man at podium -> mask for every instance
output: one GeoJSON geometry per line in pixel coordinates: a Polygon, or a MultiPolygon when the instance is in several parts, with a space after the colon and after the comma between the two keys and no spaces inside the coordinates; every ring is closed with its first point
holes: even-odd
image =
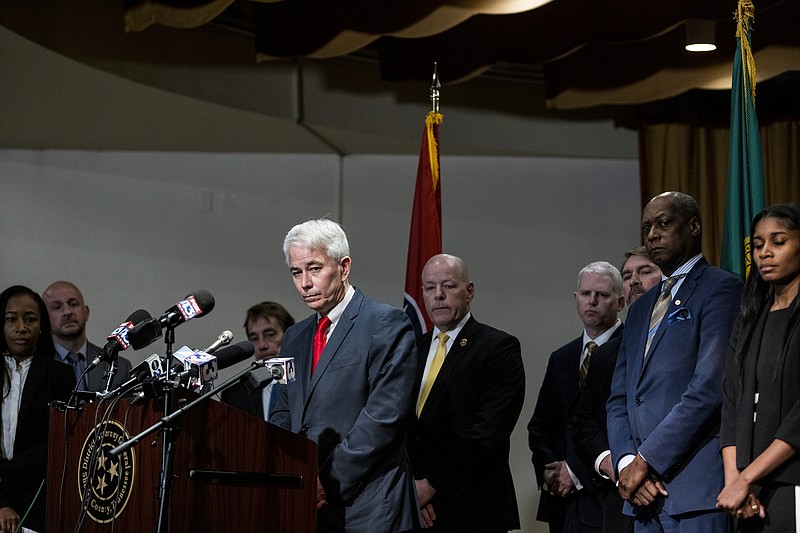
{"type": "Polygon", "coordinates": [[[420,524],[412,471],[405,450],[405,418],[411,404],[411,394],[416,368],[415,336],[410,322],[402,310],[368,298],[349,282],[351,263],[347,238],[339,223],[319,218],[292,227],[284,241],[284,252],[295,286],[304,302],[315,313],[285,331],[282,355],[295,358],[296,380],[283,388],[270,417],[270,422],[317,441],[319,454],[318,487],[318,532],[407,532],[420,524]]]}

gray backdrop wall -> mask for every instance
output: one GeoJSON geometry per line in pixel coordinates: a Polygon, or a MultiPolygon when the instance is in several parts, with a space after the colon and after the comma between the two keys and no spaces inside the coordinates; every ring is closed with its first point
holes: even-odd
{"type": "MultiPolygon", "coordinates": [[[[265,299],[280,301],[299,319],[308,313],[294,291],[281,251],[282,238],[291,226],[309,218],[327,216],[342,222],[349,236],[353,261],[352,281],[370,296],[399,305],[402,300],[410,215],[417,162],[417,156],[335,156],[331,155],[0,150],[0,286],[23,283],[39,291],[55,279],[69,279],[81,286],[91,310],[89,337],[98,343],[133,310],[141,307],[157,315],[193,290],[208,289],[216,298],[216,308],[208,317],[185,324],[176,330],[177,344],[200,348],[209,344],[223,329],[231,329],[239,341],[245,338],[242,324],[246,307],[265,299]]],[[[524,409],[513,436],[511,460],[525,532],[545,532],[546,526],[534,521],[538,494],[527,448],[525,425],[531,415],[549,354],[581,332],[573,301],[577,271],[589,262],[602,259],[618,265],[624,251],[639,242],[639,199],[638,168],[636,160],[443,156],[442,161],[443,249],[466,259],[477,289],[473,309],[476,318],[520,337],[528,384],[524,409]]],[[[137,352],[125,352],[135,362],[164,347],[158,343],[137,352]]]]}

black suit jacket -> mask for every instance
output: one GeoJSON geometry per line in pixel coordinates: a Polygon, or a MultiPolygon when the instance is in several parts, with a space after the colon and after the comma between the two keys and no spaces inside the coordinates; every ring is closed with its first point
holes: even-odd
{"type": "Polygon", "coordinates": [[[454,340],[418,419],[416,415],[416,402],[433,333],[423,335],[418,344],[418,365],[409,424],[408,449],[416,479],[426,478],[437,491],[432,503],[437,517],[434,523],[434,531],[464,532],[482,530],[507,530],[520,528],[516,496],[509,464],[510,436],[516,424],[524,401],[525,379],[520,344],[517,338],[487,325],[481,324],[471,317],[454,340]]]}
{"type": "MultiPolygon", "coordinates": [[[[598,456],[604,452],[610,450],[607,431],[606,403],[610,394],[611,383],[622,338],[621,334],[613,337],[593,352],[590,367],[572,424],[572,431],[575,447],[586,468],[593,473],[593,489],[598,495],[603,507],[602,522],[603,532],[616,533],[629,531],[632,524],[630,518],[622,513],[623,502],[619,495],[615,483],[602,477],[593,470],[598,456]]],[[[600,517],[594,517],[592,522],[596,527],[600,522],[600,517]]],[[[622,333],[622,324],[618,330],[622,333]]]]}
{"type": "MultiPolygon", "coordinates": [[[[87,387],[89,391],[101,392],[106,389],[107,379],[107,374],[110,368],[110,364],[102,360],[98,365],[87,373],[87,387]]],[[[130,378],[130,372],[132,368],[132,363],[126,357],[118,356],[118,368],[109,390],[113,390],[121,385],[130,378]]],[[[99,355],[101,348],[87,341],[87,364],[99,355]]]]}
{"type": "MultiPolygon", "coordinates": [[[[541,492],[537,520],[549,522],[553,531],[560,531],[568,513],[572,513],[571,520],[574,524],[585,524],[591,527],[601,527],[603,500],[596,494],[593,468],[588,468],[581,459],[575,447],[572,434],[572,423],[581,392],[579,385],[579,367],[583,344],[582,335],[551,354],[533,415],[528,425],[529,443],[538,484],[541,488],[544,481],[545,464],[565,459],[573,474],[577,477],[584,489],[566,498],[555,497],[546,492],[541,492]]],[[[620,325],[607,342],[621,337],[622,329],[620,325]]],[[[589,373],[594,364],[594,353],[589,373]]]]}
{"type": "MultiPolygon", "coordinates": [[[[34,355],[23,389],[18,417],[14,449],[14,457],[10,460],[0,462],[0,507],[10,506],[22,517],[31,503],[42,481],[46,475],[48,456],[49,403],[54,400],[67,400],[75,384],[75,378],[71,367],[63,364],[50,357],[34,355]]],[[[38,531],[45,531],[45,503],[46,487],[43,488],[28,517],[22,525],[38,531]]]]}

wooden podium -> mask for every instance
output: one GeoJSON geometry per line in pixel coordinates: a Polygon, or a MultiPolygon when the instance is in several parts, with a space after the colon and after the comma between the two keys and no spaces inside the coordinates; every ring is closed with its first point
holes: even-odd
{"type": "MultiPolygon", "coordinates": [[[[189,410],[177,420],[172,482],[169,492],[169,532],[210,531],[253,531],[299,533],[316,531],[316,494],[317,448],[316,443],[210,399],[189,410]]],[[[47,498],[47,532],[129,532],[156,531],[160,512],[159,488],[162,465],[163,432],[157,430],[114,458],[108,451],[157,423],[163,416],[163,398],[132,405],[130,399],[122,399],[114,405],[109,401],[86,404],[79,410],[60,411],[51,406],[50,423],[47,498]]],[[[197,398],[196,394],[179,388],[171,393],[176,406],[197,398]]]]}

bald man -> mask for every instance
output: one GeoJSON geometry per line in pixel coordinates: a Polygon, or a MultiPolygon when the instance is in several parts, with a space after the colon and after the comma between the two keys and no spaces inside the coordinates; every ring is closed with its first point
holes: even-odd
{"type": "MultiPolygon", "coordinates": [[[[85,303],[81,292],[76,285],[67,281],[56,281],[47,287],[42,295],[47,307],[52,327],[52,334],[57,353],[56,358],[63,363],[72,365],[77,381],[86,367],[100,352],[101,348],[87,341],[85,329],[91,311],[85,303]]],[[[78,389],[99,392],[106,390],[110,363],[103,361],[87,373],[78,384],[78,389]]],[[[123,357],[119,357],[117,371],[109,389],[116,388],[127,379],[132,367],[131,362],[123,357]]]]}

